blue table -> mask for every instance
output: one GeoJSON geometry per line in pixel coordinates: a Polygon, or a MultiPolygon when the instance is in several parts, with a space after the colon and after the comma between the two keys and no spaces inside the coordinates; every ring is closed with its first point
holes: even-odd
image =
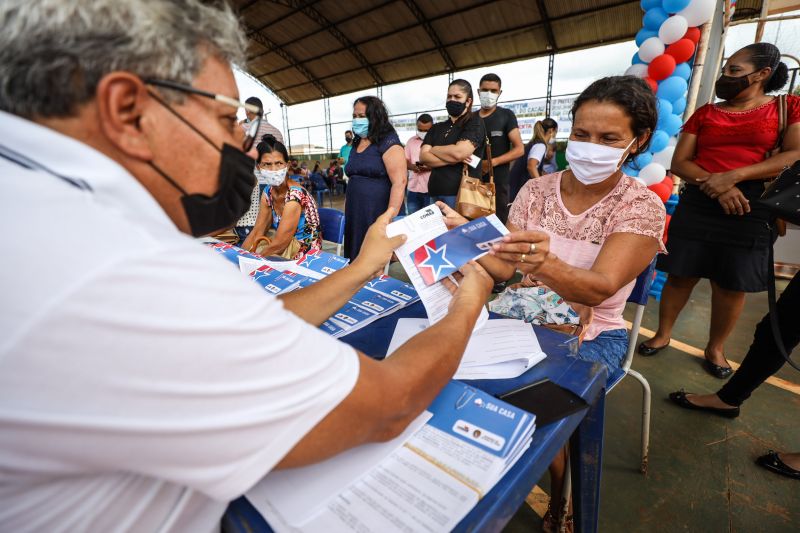
{"type": "MultiPolygon", "coordinates": [[[[543,427],[537,427],[530,447],[513,467],[458,525],[454,531],[463,532],[473,531],[480,532],[501,531],[518,509],[560,449],[570,440],[575,526],[577,532],[596,532],[598,523],[606,377],[606,368],[600,364],[587,362],[568,355],[567,337],[546,328],[534,327],[540,344],[548,357],[524,374],[516,378],[501,380],[471,380],[469,384],[492,394],[500,394],[546,378],[574,392],[590,404],[588,409],[543,427]]],[[[342,338],[344,342],[377,359],[384,358],[398,318],[419,318],[427,315],[419,302],[342,338]]],[[[246,525],[241,531],[272,531],[261,516],[243,497],[231,505],[226,518],[246,525]]]]}

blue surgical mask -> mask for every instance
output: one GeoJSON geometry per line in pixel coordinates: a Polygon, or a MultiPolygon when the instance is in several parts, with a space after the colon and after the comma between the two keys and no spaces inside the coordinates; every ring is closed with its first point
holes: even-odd
{"type": "Polygon", "coordinates": [[[363,118],[354,118],[352,121],[352,130],[355,135],[363,138],[368,135],[369,127],[369,119],[365,117],[363,118]]]}

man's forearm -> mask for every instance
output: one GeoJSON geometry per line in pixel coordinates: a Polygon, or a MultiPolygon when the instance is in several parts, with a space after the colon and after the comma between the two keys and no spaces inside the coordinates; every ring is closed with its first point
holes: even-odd
{"type": "Polygon", "coordinates": [[[285,308],[312,325],[319,326],[335,312],[346,304],[348,300],[372,278],[375,272],[367,272],[359,265],[355,263],[332,274],[308,287],[279,296],[285,308]]]}

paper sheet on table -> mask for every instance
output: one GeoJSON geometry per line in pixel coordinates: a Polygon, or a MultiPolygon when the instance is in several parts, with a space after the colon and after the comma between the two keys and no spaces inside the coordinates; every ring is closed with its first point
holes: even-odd
{"type": "Polygon", "coordinates": [[[273,471],[246,493],[251,503],[272,523],[271,517],[292,526],[299,526],[316,513],[320,512],[331,498],[341,493],[350,485],[400,447],[433,416],[430,412],[424,410],[406,429],[402,434],[389,442],[367,444],[351,449],[325,461],[299,468],[273,471]]]}
{"type": "MultiPolygon", "coordinates": [[[[468,343],[454,379],[504,379],[518,376],[545,358],[534,332],[530,325],[519,320],[509,319],[488,320],[483,327],[473,333],[468,343]]],[[[387,357],[413,336],[425,330],[429,325],[425,319],[403,318],[398,321],[387,352],[387,357]]]]}
{"type": "MultiPolygon", "coordinates": [[[[407,236],[406,242],[394,251],[406,272],[412,284],[418,293],[427,313],[429,323],[434,324],[443,318],[448,312],[448,307],[453,296],[441,281],[427,286],[411,258],[411,253],[416,249],[437,236],[446,232],[447,228],[440,210],[435,206],[428,206],[422,209],[388,225],[386,234],[390,237],[402,234],[407,236]]],[[[488,313],[484,307],[474,329],[479,329],[488,318],[488,313]]]]}

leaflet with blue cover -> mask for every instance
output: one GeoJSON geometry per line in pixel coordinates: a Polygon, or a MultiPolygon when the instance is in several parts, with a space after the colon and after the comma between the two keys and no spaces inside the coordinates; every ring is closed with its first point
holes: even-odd
{"type": "Polygon", "coordinates": [[[401,304],[396,300],[383,295],[374,291],[362,288],[350,299],[350,303],[355,304],[374,314],[384,316],[400,308],[401,304]]]}
{"type": "Polygon", "coordinates": [[[252,278],[267,291],[273,294],[279,294],[293,290],[299,285],[300,280],[290,273],[286,274],[280,271],[264,265],[251,273],[252,278]]]}
{"type": "Polygon", "coordinates": [[[263,260],[263,257],[252,253],[233,245],[221,242],[205,242],[211,249],[219,253],[228,260],[233,263],[238,267],[239,265],[239,257],[244,257],[257,260],[263,260]]]}
{"type": "Polygon", "coordinates": [[[476,219],[461,226],[452,229],[428,241],[411,253],[411,260],[418,270],[426,285],[430,285],[454,273],[465,264],[488,253],[492,244],[500,240],[509,232],[494,214],[476,219]]]}
{"type": "Polygon", "coordinates": [[[378,293],[395,300],[404,305],[411,304],[419,299],[419,295],[412,285],[388,276],[383,275],[368,282],[364,288],[378,293]]]}
{"type": "Polygon", "coordinates": [[[295,263],[298,265],[323,275],[328,275],[344,267],[349,263],[348,259],[327,252],[321,251],[308,252],[295,263]]]}
{"type": "Polygon", "coordinates": [[[335,338],[342,336],[345,334],[344,328],[329,319],[328,319],[319,326],[319,328],[335,338]]]}
{"type": "Polygon", "coordinates": [[[333,315],[330,320],[338,324],[349,332],[362,327],[376,318],[375,314],[353,303],[348,303],[333,315]]]}

